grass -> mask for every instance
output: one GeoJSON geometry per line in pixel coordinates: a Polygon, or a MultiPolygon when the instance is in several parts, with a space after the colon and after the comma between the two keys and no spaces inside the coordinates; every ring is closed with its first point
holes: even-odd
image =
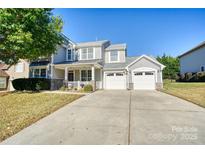
{"type": "Polygon", "coordinates": [[[0,142],[12,135],[18,132],[24,128],[28,126],[42,118],[53,112],[67,104],[68,104],[77,99],[82,96],[81,95],[61,94],[57,94],[35,93],[24,93],[17,92],[13,93],[0,93],[0,142]]]}
{"type": "Polygon", "coordinates": [[[205,83],[203,82],[170,82],[169,80],[165,80],[164,83],[164,88],[165,89],[161,90],[169,94],[176,96],[194,103],[203,107],[205,107],[205,83]]]}

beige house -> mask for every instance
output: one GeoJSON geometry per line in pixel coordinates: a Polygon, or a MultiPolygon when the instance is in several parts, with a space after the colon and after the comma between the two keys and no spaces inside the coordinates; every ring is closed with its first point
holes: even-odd
{"type": "MultiPolygon", "coordinates": [[[[4,72],[4,76],[7,74],[9,76],[5,79],[6,78],[2,76],[1,78],[0,76],[0,86],[2,86],[2,89],[5,90],[5,89],[10,91],[14,90],[13,85],[12,87],[12,82],[14,79],[21,78],[28,78],[29,76],[29,62],[25,60],[20,60],[17,64],[10,67],[8,65],[2,64],[0,66],[1,72],[4,72]]],[[[0,89],[1,91],[1,87],[0,89]]]]}

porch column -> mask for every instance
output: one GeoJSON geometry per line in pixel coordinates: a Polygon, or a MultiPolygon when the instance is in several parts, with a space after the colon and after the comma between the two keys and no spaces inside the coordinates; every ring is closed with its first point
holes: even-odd
{"type": "Polygon", "coordinates": [[[92,74],[92,79],[93,89],[95,92],[96,88],[95,77],[95,68],[96,67],[92,66],[92,72],[91,70],[92,74]]]}
{"type": "Polygon", "coordinates": [[[64,80],[67,81],[68,81],[68,67],[65,67],[65,75],[64,80]]]}

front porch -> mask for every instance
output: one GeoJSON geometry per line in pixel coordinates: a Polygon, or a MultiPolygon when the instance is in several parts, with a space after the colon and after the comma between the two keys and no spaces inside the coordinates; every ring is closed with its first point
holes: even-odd
{"type": "Polygon", "coordinates": [[[53,77],[55,78],[59,78],[59,76],[63,77],[63,82],[65,86],[71,89],[80,89],[84,87],[86,85],[92,85],[92,86],[94,90],[98,89],[102,89],[102,69],[100,65],[90,64],[85,65],[81,65],[63,64],[59,65],[54,65],[53,77]]]}

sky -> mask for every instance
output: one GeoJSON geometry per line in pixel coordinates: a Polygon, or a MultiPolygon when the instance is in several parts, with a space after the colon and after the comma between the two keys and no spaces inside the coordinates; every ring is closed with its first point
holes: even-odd
{"type": "Polygon", "coordinates": [[[72,40],[77,43],[79,42],[83,42],[99,40],[109,40],[113,43],[127,43],[127,52],[128,56],[136,56],[144,54],[149,55],[156,56],[160,56],[164,53],[171,56],[178,56],[202,42],[205,41],[205,9],[54,9],[53,11],[54,15],[61,16],[64,22],[63,33],[72,40]]]}

